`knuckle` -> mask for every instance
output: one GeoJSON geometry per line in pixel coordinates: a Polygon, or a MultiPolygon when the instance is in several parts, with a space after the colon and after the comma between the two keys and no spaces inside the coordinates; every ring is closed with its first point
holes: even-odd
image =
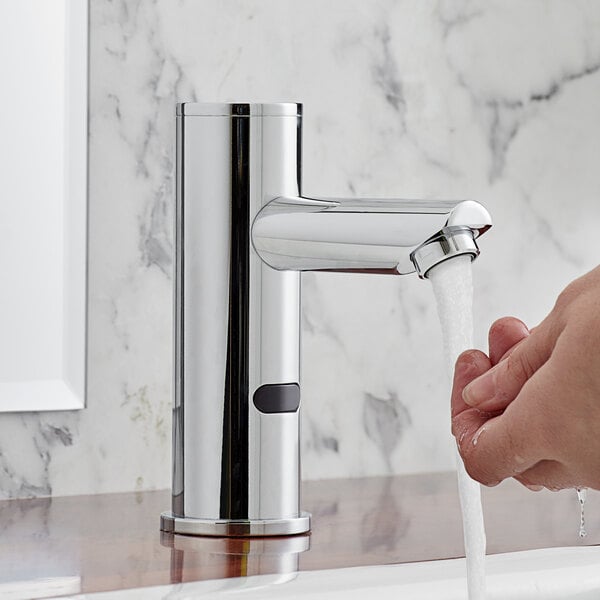
{"type": "Polygon", "coordinates": [[[579,279],[573,280],[558,296],[554,308],[555,311],[561,313],[567,310],[571,305],[581,294],[585,286],[585,284],[579,279]]]}
{"type": "Polygon", "coordinates": [[[532,358],[526,350],[519,352],[515,352],[508,356],[506,359],[504,368],[506,377],[510,384],[521,384],[532,376],[535,371],[532,358]]]}
{"type": "Polygon", "coordinates": [[[498,484],[498,477],[494,475],[493,471],[485,462],[481,460],[474,448],[471,448],[470,451],[461,453],[466,471],[472,479],[486,486],[492,486],[498,484]]]}
{"type": "Polygon", "coordinates": [[[516,475],[512,477],[522,485],[530,490],[534,491],[538,491],[544,486],[544,482],[539,480],[534,477],[533,478],[529,475],[516,475]]]}
{"type": "Polygon", "coordinates": [[[495,477],[487,470],[483,469],[478,465],[470,463],[469,464],[465,463],[465,468],[469,476],[474,480],[486,486],[492,486],[498,483],[497,477],[495,477]]]}
{"type": "Polygon", "coordinates": [[[563,309],[570,304],[573,298],[573,294],[571,290],[571,286],[567,286],[564,290],[560,292],[555,302],[554,309],[559,311],[563,309]]]}
{"type": "Polygon", "coordinates": [[[501,317],[493,322],[490,328],[490,333],[500,333],[504,331],[507,327],[507,323],[510,321],[511,317],[501,317]]]}

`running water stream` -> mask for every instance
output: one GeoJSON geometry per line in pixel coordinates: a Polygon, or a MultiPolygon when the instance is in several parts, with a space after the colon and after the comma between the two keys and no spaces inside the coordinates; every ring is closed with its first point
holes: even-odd
{"type": "MultiPolygon", "coordinates": [[[[432,283],[442,329],[447,370],[451,381],[456,359],[461,352],[473,346],[472,300],[473,299],[471,256],[459,256],[443,262],[431,269],[428,276],[432,283]]],[[[483,600],[485,596],[485,560],[486,542],[479,484],[472,480],[465,471],[462,460],[456,451],[459,493],[462,513],[465,550],[466,555],[468,596],[469,600],[483,600]]]]}

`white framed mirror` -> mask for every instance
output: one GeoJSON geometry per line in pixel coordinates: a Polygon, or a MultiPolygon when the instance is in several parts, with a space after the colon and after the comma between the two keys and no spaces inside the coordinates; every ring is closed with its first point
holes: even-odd
{"type": "Polygon", "coordinates": [[[1,0],[0,5],[0,62],[2,77],[0,92],[0,411],[32,411],[77,409],[85,406],[86,367],[87,173],[88,23],[88,0],[1,0]]]}

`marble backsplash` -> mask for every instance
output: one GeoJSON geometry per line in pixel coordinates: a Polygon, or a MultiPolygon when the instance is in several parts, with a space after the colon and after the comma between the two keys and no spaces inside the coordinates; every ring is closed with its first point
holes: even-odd
{"type": "MultiPolygon", "coordinates": [[[[600,3],[583,0],[486,0],[302,0],[91,0],[90,67],[90,219],[88,407],[80,412],[0,415],[0,496],[13,497],[127,491],[170,486],[172,218],[173,200],[174,104],[178,101],[297,101],[305,103],[303,185],[306,194],[478,199],[490,209],[496,227],[481,240],[482,257],[474,263],[476,341],[484,348],[487,328],[496,317],[512,313],[533,325],[545,315],[564,285],[600,262],[596,239],[600,213],[600,3]]],[[[451,469],[454,460],[448,425],[448,385],[445,379],[440,333],[430,284],[414,277],[308,274],[303,277],[303,474],[308,479],[451,469]]]]}

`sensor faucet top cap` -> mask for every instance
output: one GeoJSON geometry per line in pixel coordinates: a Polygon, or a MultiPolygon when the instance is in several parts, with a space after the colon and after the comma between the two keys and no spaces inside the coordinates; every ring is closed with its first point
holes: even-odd
{"type": "Polygon", "coordinates": [[[202,116],[249,117],[298,117],[302,116],[302,104],[298,103],[193,103],[187,102],[177,104],[177,116],[202,116]]]}

